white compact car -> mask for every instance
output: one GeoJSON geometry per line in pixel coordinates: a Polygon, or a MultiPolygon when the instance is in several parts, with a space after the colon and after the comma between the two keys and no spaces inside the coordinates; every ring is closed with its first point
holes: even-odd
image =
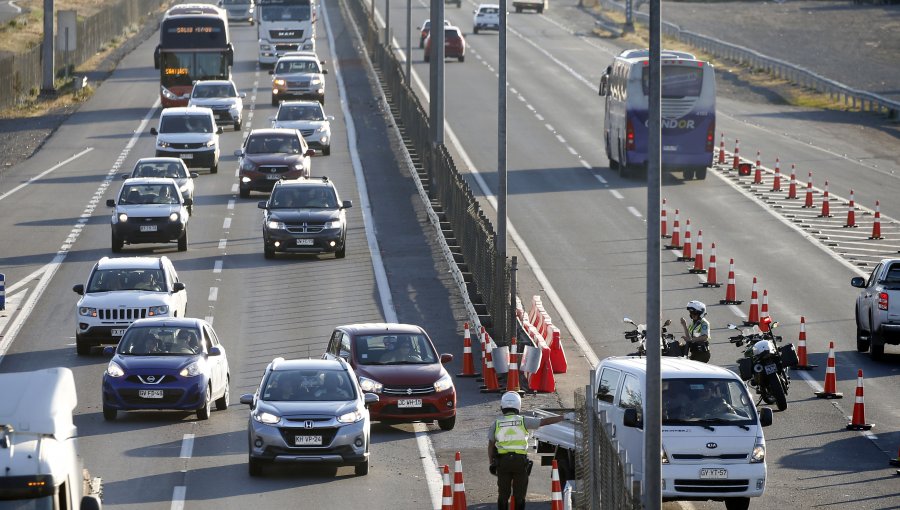
{"type": "Polygon", "coordinates": [[[81,296],[76,306],[76,350],[78,355],[89,355],[92,347],[107,344],[116,344],[129,326],[137,319],[151,317],[185,317],[187,298],[185,286],[180,280],[172,263],[166,256],[160,257],[141,257],[103,258],[94,265],[85,284],[76,284],[72,290],[81,296]]]}
{"type": "Polygon", "coordinates": [[[236,86],[231,80],[207,80],[195,82],[192,91],[188,106],[197,106],[210,108],[219,124],[231,123],[235,130],[240,130],[242,125],[243,98],[247,97],[245,93],[238,93],[236,86]]]}
{"type": "Polygon", "coordinates": [[[156,157],[177,157],[183,160],[189,168],[209,168],[211,173],[217,173],[220,153],[218,136],[224,130],[216,123],[213,112],[209,107],[176,107],[164,109],[160,115],[159,128],[151,128],[150,133],[156,136],[156,157]]]}
{"type": "Polygon", "coordinates": [[[479,4],[473,12],[474,16],[473,23],[473,33],[478,34],[479,30],[495,30],[499,31],[500,23],[500,8],[498,4],[479,4]]]}
{"type": "Polygon", "coordinates": [[[287,101],[280,104],[276,116],[272,118],[272,128],[286,128],[298,130],[311,149],[321,150],[324,156],[330,155],[331,135],[330,121],[334,120],[334,116],[326,115],[322,106],[318,101],[287,101]]]}

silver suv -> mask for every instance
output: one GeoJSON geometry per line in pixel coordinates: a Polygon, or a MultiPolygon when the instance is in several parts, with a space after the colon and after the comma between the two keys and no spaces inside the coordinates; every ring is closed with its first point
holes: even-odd
{"type": "Polygon", "coordinates": [[[310,359],[288,360],[276,358],[267,367],[256,393],[241,395],[240,403],[250,405],[249,432],[249,475],[260,476],[265,463],[329,463],[341,465],[354,464],[356,476],[367,475],[369,466],[370,420],[367,406],[378,401],[378,395],[361,391],[353,370],[344,360],[320,360],[310,359]]]}

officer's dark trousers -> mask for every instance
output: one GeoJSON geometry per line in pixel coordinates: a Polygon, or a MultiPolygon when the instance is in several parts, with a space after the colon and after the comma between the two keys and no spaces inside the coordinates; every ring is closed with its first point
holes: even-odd
{"type": "Polygon", "coordinates": [[[508,510],[511,491],[515,500],[515,510],[523,510],[525,507],[525,499],[527,491],[528,480],[527,465],[527,455],[521,454],[504,454],[498,456],[497,474],[498,478],[498,510],[508,510]]]}

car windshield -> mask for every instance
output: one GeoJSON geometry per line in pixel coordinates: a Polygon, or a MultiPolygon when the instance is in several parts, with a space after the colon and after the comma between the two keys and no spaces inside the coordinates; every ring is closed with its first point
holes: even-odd
{"type": "Polygon", "coordinates": [[[251,135],[247,140],[245,152],[248,154],[268,154],[279,153],[298,154],[302,151],[300,141],[296,136],[280,135],[251,135]]]}
{"type": "Polygon", "coordinates": [[[499,14],[499,9],[494,7],[484,7],[480,9],[479,14],[499,14]]]}
{"type": "Polygon", "coordinates": [[[168,115],[161,118],[159,133],[213,133],[212,121],[210,117],[205,115],[168,115]]]}
{"type": "Polygon", "coordinates": [[[356,398],[356,393],[348,372],[342,370],[328,369],[291,369],[271,371],[262,386],[261,398],[266,401],[348,401],[356,398]]]}
{"type": "Polygon", "coordinates": [[[201,339],[200,331],[194,327],[157,326],[149,327],[130,327],[117,345],[117,353],[125,355],[140,356],[164,356],[169,355],[173,356],[196,355],[205,352],[201,339]]]}
{"type": "Polygon", "coordinates": [[[274,191],[269,203],[269,209],[298,209],[302,208],[321,209],[332,209],[337,207],[337,197],[332,187],[325,186],[307,187],[280,187],[274,191]]]}
{"type": "Polygon", "coordinates": [[[706,426],[713,425],[730,425],[747,426],[755,424],[754,404],[742,382],[730,379],[664,379],[662,383],[663,425],[694,424],[706,426]]]}
{"type": "Polygon", "coordinates": [[[319,73],[319,66],[317,62],[313,60],[301,60],[297,61],[291,60],[293,61],[279,61],[275,70],[276,74],[310,73],[319,73]]]}
{"type": "Polygon", "coordinates": [[[129,290],[139,290],[159,292],[167,291],[165,277],[162,269],[141,269],[124,268],[120,269],[103,269],[95,271],[92,275],[88,284],[86,292],[90,293],[129,290]]]}
{"type": "Polygon", "coordinates": [[[198,85],[194,86],[192,96],[194,98],[231,98],[236,97],[236,92],[232,84],[210,84],[208,85],[198,85]]]}
{"type": "Polygon", "coordinates": [[[180,203],[178,190],[173,184],[163,183],[158,184],[142,184],[124,185],[117,204],[122,205],[151,205],[176,204],[180,203]]]}
{"type": "Polygon", "coordinates": [[[304,120],[319,121],[324,120],[324,115],[321,107],[316,105],[299,105],[295,106],[283,106],[279,109],[276,121],[293,121],[304,120]]]}
{"type": "Polygon", "coordinates": [[[431,343],[426,336],[419,334],[380,334],[359,336],[355,337],[356,349],[356,361],[363,365],[431,364],[437,363],[437,356],[431,343]]]}
{"type": "Polygon", "coordinates": [[[131,177],[155,177],[179,179],[187,179],[188,175],[187,170],[181,162],[139,162],[132,173],[131,177]]]}

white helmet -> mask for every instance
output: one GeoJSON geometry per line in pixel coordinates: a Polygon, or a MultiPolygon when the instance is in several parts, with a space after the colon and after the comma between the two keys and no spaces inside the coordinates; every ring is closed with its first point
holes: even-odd
{"type": "Polygon", "coordinates": [[[698,300],[693,300],[688,303],[686,307],[688,311],[695,311],[700,314],[701,317],[705,316],[706,312],[706,305],[698,300]]]}
{"type": "Polygon", "coordinates": [[[521,409],[521,398],[517,392],[510,391],[503,394],[501,398],[500,405],[501,409],[515,409],[518,413],[521,409]]]}

